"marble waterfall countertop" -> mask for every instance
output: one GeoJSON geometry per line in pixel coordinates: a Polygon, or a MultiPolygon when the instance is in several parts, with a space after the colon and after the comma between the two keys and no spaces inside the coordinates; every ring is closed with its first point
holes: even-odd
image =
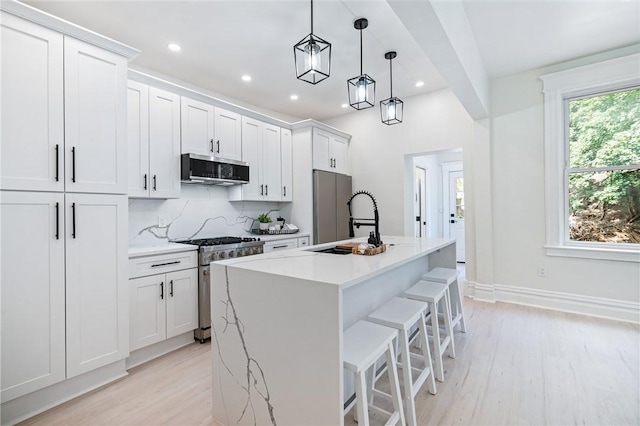
{"type": "Polygon", "coordinates": [[[455,239],[433,238],[419,238],[382,235],[382,240],[387,246],[386,252],[371,256],[347,254],[341,255],[313,252],[320,249],[332,247],[338,244],[353,242],[366,242],[366,238],[358,238],[295,249],[215,262],[233,268],[237,268],[335,285],[345,289],[387,271],[418,258],[429,254],[454,243],[455,239]]]}

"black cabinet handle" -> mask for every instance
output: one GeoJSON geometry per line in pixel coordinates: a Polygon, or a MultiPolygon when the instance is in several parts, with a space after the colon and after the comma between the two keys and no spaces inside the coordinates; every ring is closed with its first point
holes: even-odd
{"type": "Polygon", "coordinates": [[[286,196],[286,186],[284,186],[283,188],[284,192],[283,190],[283,196],[287,197],[286,196]]]}
{"type": "Polygon", "coordinates": [[[219,155],[220,151],[220,142],[221,141],[217,140],[216,145],[216,151],[219,155]]]}
{"type": "Polygon", "coordinates": [[[157,189],[157,182],[156,175],[153,175],[153,190],[156,191],[157,189]]]}
{"type": "Polygon", "coordinates": [[[214,152],[214,141],[212,138],[210,141],[211,148],[210,146],[210,151],[213,152],[214,152]]]}
{"type": "Polygon", "coordinates": [[[72,182],[76,182],[75,162],[75,153],[76,155],[75,147],[72,147],[71,151],[72,155],[72,182]]]}
{"type": "Polygon", "coordinates": [[[264,194],[264,185],[260,185],[261,191],[261,196],[265,195],[264,194]]]}
{"type": "Polygon", "coordinates": [[[55,206],[56,214],[56,228],[55,237],[58,241],[59,239],[59,204],[57,201],[55,206]]]}
{"type": "Polygon", "coordinates": [[[161,299],[164,299],[164,284],[162,281],[160,284],[161,293],[160,294],[161,299]]]}
{"type": "Polygon", "coordinates": [[[265,185],[265,196],[268,196],[268,185],[265,185]]]}
{"type": "Polygon", "coordinates": [[[76,208],[75,203],[72,203],[72,238],[75,239],[76,239],[76,208]]]}
{"type": "Polygon", "coordinates": [[[289,246],[285,244],[285,245],[274,246],[273,249],[285,248],[289,246]]]}
{"type": "Polygon", "coordinates": [[[180,261],[171,261],[173,262],[169,262],[157,264],[152,264],[151,267],[157,267],[170,265],[174,264],[178,264],[182,262],[180,261]]]}
{"type": "Polygon", "coordinates": [[[173,280],[171,280],[170,283],[170,296],[173,297],[173,280]]]}
{"type": "Polygon", "coordinates": [[[147,190],[147,174],[144,174],[144,190],[147,190]]]}
{"type": "Polygon", "coordinates": [[[59,146],[57,143],[55,146],[55,160],[56,164],[55,169],[55,180],[56,182],[59,181],[59,146]]]}

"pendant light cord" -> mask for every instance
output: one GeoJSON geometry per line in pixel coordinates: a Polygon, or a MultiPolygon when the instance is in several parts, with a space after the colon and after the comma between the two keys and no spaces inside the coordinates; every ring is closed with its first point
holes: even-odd
{"type": "Polygon", "coordinates": [[[311,0],[311,34],[313,34],[313,0],[311,0]]]}
{"type": "Polygon", "coordinates": [[[360,48],[361,52],[360,56],[361,74],[359,75],[363,75],[363,52],[362,33],[362,29],[360,29],[360,48]]]}
{"type": "Polygon", "coordinates": [[[392,67],[392,59],[390,59],[390,86],[391,98],[393,98],[393,84],[392,67]]]}

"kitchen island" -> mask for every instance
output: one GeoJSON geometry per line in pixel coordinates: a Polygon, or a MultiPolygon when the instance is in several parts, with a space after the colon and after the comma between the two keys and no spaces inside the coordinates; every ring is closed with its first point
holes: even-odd
{"type": "MultiPolygon", "coordinates": [[[[213,418],[224,424],[343,425],[342,404],[354,394],[351,377],[343,372],[341,351],[343,331],[418,281],[422,274],[437,266],[455,268],[455,241],[450,239],[425,239],[406,237],[382,236],[388,251],[374,256],[329,254],[316,251],[337,245],[333,243],[211,263],[212,367],[213,418]]],[[[361,242],[365,239],[352,239],[344,242],[361,242]]]]}

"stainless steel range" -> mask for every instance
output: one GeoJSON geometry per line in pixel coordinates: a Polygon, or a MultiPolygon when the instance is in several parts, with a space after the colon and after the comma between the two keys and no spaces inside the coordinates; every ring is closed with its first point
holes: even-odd
{"type": "Polygon", "coordinates": [[[199,245],[199,261],[198,298],[199,320],[199,328],[194,331],[194,338],[202,343],[207,339],[211,337],[211,316],[210,293],[210,262],[215,261],[258,254],[262,254],[264,242],[257,238],[227,237],[218,237],[220,238],[199,239],[180,241],[174,241],[178,243],[199,245]]]}

